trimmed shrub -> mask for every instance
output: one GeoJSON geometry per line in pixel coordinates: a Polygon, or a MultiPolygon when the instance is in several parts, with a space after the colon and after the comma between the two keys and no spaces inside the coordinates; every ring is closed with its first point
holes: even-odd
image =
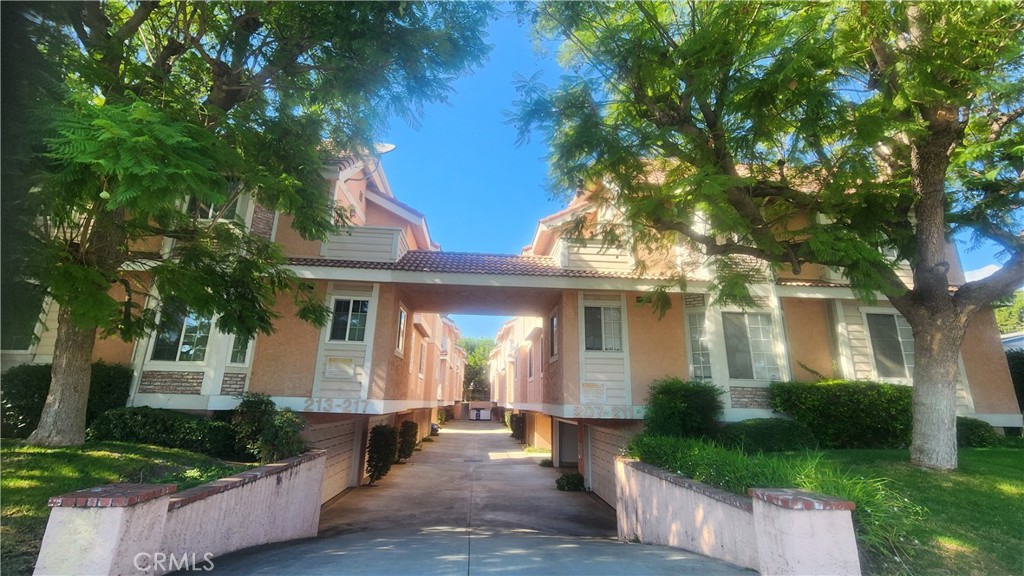
{"type": "Polygon", "coordinates": [[[398,430],[392,426],[385,424],[379,424],[371,428],[368,443],[366,469],[370,485],[387,475],[395,459],[398,448],[398,430]]]}
{"type": "MultiPolygon", "coordinates": [[[[16,366],[0,375],[0,404],[2,412],[0,419],[0,436],[19,438],[26,437],[37,427],[50,385],[52,364],[16,366]]],[[[91,380],[86,412],[86,426],[90,425],[101,415],[109,410],[126,406],[133,372],[131,368],[121,365],[114,365],[97,362],[91,367],[91,380]]]]}
{"type": "Polygon", "coordinates": [[[888,479],[863,478],[822,460],[820,452],[801,455],[748,455],[737,449],[725,448],[707,440],[649,435],[645,433],[632,438],[626,451],[629,455],[647,463],[712,486],[745,496],[750,487],[777,488],[798,488],[851,501],[856,504],[853,516],[858,528],[856,534],[861,543],[872,549],[891,553],[898,550],[909,529],[923,518],[924,510],[910,502],[890,487],[888,479]]]}
{"type": "Polygon", "coordinates": [[[795,420],[780,418],[762,418],[733,422],[725,425],[719,432],[717,438],[724,446],[738,448],[748,453],[794,451],[799,450],[812,450],[818,448],[818,443],[810,429],[804,424],[795,420]]]}
{"type": "Polygon", "coordinates": [[[860,381],[833,380],[813,383],[772,383],[771,388],[771,406],[775,411],[787,415],[808,426],[821,445],[826,448],[901,448],[909,446],[912,428],[911,398],[912,390],[909,386],[860,381]]]}
{"type": "Polygon", "coordinates": [[[556,480],[556,486],[559,491],[585,491],[584,477],[579,472],[572,472],[570,473],[565,473],[556,480]]]}
{"type": "Polygon", "coordinates": [[[1000,443],[1000,437],[989,423],[978,419],[966,417],[957,417],[956,421],[957,429],[957,447],[966,448],[989,447],[1000,443]]]}
{"type": "Polygon", "coordinates": [[[191,451],[219,458],[238,459],[242,456],[236,448],[236,431],[230,424],[176,411],[146,407],[125,407],[107,411],[97,419],[87,431],[87,439],[94,441],[115,441],[154,445],[191,451]]]}
{"type": "Polygon", "coordinates": [[[280,411],[269,395],[261,393],[246,393],[240,396],[241,400],[231,417],[231,421],[237,433],[237,445],[238,449],[255,457],[261,462],[265,463],[297,455],[305,450],[305,442],[300,435],[305,423],[300,416],[289,410],[280,411]]]}
{"type": "Polygon", "coordinates": [[[411,457],[416,447],[418,439],[418,425],[415,421],[404,420],[400,427],[398,448],[397,452],[399,460],[406,459],[411,457]]]}
{"type": "Polygon", "coordinates": [[[508,424],[511,430],[511,437],[521,442],[525,441],[525,424],[526,418],[525,414],[520,413],[518,414],[508,414],[507,412],[506,417],[508,420],[508,424]]]}
{"type": "Polygon", "coordinates": [[[684,437],[712,437],[725,406],[720,397],[723,391],[711,383],[700,381],[684,381],[673,376],[656,380],[651,385],[644,420],[645,431],[653,435],[660,435],[684,437]]]}

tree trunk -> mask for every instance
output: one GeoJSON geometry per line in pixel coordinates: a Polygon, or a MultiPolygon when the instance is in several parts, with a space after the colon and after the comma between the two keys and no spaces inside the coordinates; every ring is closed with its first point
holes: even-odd
{"type": "Polygon", "coordinates": [[[50,386],[37,429],[29,436],[27,442],[32,445],[49,446],[60,446],[81,445],[85,440],[86,408],[91,377],[91,358],[95,343],[96,329],[82,329],[74,322],[69,309],[62,306],[59,313],[53,366],[50,386]]]}
{"type": "Polygon", "coordinates": [[[915,328],[915,361],[912,398],[913,408],[913,429],[911,447],[911,460],[914,465],[926,468],[942,470],[953,470],[957,468],[956,403],[956,388],[960,378],[958,359],[960,345],[966,330],[966,322],[941,322],[933,319],[915,328]]]}

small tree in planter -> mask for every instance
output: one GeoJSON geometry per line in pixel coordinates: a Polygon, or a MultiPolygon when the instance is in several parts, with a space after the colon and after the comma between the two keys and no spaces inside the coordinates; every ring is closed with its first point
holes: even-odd
{"type": "Polygon", "coordinates": [[[398,460],[407,459],[412,456],[418,440],[418,424],[412,421],[407,420],[402,422],[399,435],[398,452],[398,460]]]}
{"type": "Polygon", "coordinates": [[[398,430],[392,426],[385,424],[378,424],[371,429],[369,438],[366,470],[369,477],[369,485],[384,477],[389,472],[398,448],[398,430]]]}

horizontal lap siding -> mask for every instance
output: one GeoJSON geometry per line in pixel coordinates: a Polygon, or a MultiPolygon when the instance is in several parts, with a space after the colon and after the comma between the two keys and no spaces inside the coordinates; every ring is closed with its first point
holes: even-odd
{"type": "Polygon", "coordinates": [[[627,434],[623,430],[607,429],[589,425],[590,473],[591,491],[607,503],[614,506],[616,501],[616,492],[614,462],[615,457],[621,454],[628,440],[627,434]]]}
{"type": "Polygon", "coordinates": [[[321,498],[321,503],[326,502],[350,486],[352,475],[352,467],[356,456],[355,452],[356,444],[357,420],[344,421],[313,425],[308,428],[305,435],[311,449],[326,450],[326,463],[321,498]]]}
{"type": "Polygon", "coordinates": [[[328,258],[363,261],[384,262],[395,262],[394,252],[395,236],[401,231],[388,229],[374,229],[357,227],[351,229],[351,235],[340,235],[330,236],[328,241],[321,244],[321,256],[328,258]]]}
{"type": "Polygon", "coordinates": [[[626,404],[625,359],[622,357],[610,357],[588,356],[585,359],[584,376],[583,381],[587,383],[601,383],[606,385],[606,402],[610,404],[626,404]]]}

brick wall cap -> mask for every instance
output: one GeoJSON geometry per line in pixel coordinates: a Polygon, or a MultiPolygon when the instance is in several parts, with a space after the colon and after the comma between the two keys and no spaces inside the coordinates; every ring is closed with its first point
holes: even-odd
{"type": "Polygon", "coordinates": [[[750,488],[749,493],[753,498],[784,508],[796,510],[855,510],[855,503],[832,497],[796,489],[762,488],[750,488]]]}
{"type": "Polygon", "coordinates": [[[151,484],[120,483],[99,486],[49,498],[48,503],[49,507],[74,507],[81,508],[104,507],[129,507],[176,492],[177,488],[176,484],[151,484]]]}

